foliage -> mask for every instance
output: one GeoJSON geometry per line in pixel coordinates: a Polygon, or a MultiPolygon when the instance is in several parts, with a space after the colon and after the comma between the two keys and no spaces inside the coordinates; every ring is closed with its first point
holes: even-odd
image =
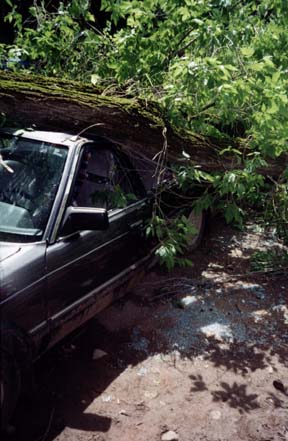
{"type": "Polygon", "coordinates": [[[177,256],[183,255],[187,247],[189,239],[193,237],[196,232],[195,228],[189,220],[183,215],[179,218],[167,220],[162,214],[158,215],[154,214],[146,230],[147,237],[157,238],[160,243],[156,250],[156,254],[159,258],[160,264],[165,264],[168,270],[171,270],[176,264],[184,266],[189,266],[193,263],[188,259],[182,257],[180,258],[177,256]]]}
{"type": "Polygon", "coordinates": [[[288,266],[288,252],[283,249],[279,249],[281,250],[258,251],[253,254],[251,258],[251,263],[250,263],[252,271],[270,271],[287,270],[288,266]]]}
{"type": "Polygon", "coordinates": [[[175,169],[179,186],[184,192],[199,185],[205,186],[206,190],[202,192],[201,197],[194,203],[194,207],[199,210],[206,210],[211,206],[224,212],[224,215],[227,222],[233,222],[240,227],[242,226],[244,211],[244,206],[263,207],[265,203],[265,195],[267,191],[267,185],[263,176],[257,172],[257,167],[263,166],[264,162],[259,156],[258,151],[250,155],[249,159],[243,162],[243,168],[236,167],[221,174],[217,173],[211,174],[204,172],[196,166],[190,165],[188,161],[186,164],[175,169]]]}
{"type": "Polygon", "coordinates": [[[287,234],[288,213],[287,176],[285,172],[278,183],[273,179],[268,182],[259,173],[259,167],[263,167],[269,157],[275,158],[288,151],[287,143],[288,135],[288,54],[288,10],[286,0],[152,0],[101,0],[101,9],[111,15],[103,29],[98,26],[96,17],[92,14],[89,0],[72,0],[59,3],[59,7],[52,12],[48,12],[43,1],[34,1],[28,21],[24,22],[12,0],[5,0],[12,8],[6,19],[14,24],[17,34],[14,42],[11,46],[0,45],[0,62],[8,60],[7,67],[14,69],[23,69],[100,84],[107,85],[107,92],[117,89],[124,93],[158,101],[162,107],[164,116],[168,123],[190,131],[220,138],[241,137],[246,150],[245,157],[233,147],[228,147],[219,156],[228,154],[236,159],[234,169],[208,175],[204,173],[186,157],[184,165],[177,172],[180,185],[184,187],[201,182],[207,183],[209,188],[197,203],[198,207],[212,205],[224,211],[225,218],[241,226],[246,206],[256,206],[264,211],[267,219],[277,223],[280,234],[287,234]]]}
{"type": "Polygon", "coordinates": [[[108,210],[116,207],[119,208],[124,208],[131,202],[137,200],[136,194],[131,193],[125,194],[119,184],[113,185],[111,182],[106,190],[101,190],[93,192],[91,196],[91,201],[95,207],[98,203],[101,206],[106,206],[108,210]]]}

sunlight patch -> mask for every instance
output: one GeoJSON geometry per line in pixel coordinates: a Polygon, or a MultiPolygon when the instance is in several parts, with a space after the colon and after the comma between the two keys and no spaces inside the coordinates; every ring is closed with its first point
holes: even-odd
{"type": "Polygon", "coordinates": [[[207,337],[213,337],[219,340],[226,340],[233,341],[233,336],[232,331],[229,325],[225,325],[221,323],[217,322],[204,326],[200,328],[201,332],[207,337]]]}

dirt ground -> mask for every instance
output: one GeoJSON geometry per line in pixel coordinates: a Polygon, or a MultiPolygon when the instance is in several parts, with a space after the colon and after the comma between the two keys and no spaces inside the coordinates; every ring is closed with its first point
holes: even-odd
{"type": "Polygon", "coordinates": [[[194,263],[193,268],[177,269],[168,274],[159,268],[153,270],[134,291],[99,315],[75,335],[43,358],[36,366],[37,387],[32,398],[21,402],[12,423],[16,430],[7,437],[11,441],[143,441],[172,440],[187,441],[288,440],[288,274],[250,274],[249,256],[256,250],[269,249],[276,244],[273,235],[264,235],[258,227],[251,224],[242,232],[228,227],[221,221],[213,222],[201,248],[191,256],[194,263]]]}

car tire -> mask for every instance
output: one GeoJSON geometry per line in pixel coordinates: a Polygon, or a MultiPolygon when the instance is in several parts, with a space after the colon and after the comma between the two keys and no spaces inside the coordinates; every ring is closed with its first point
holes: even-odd
{"type": "Polygon", "coordinates": [[[20,372],[18,368],[17,364],[13,356],[8,352],[4,350],[1,350],[0,355],[1,359],[0,376],[0,395],[1,417],[1,432],[7,428],[9,422],[14,411],[20,394],[21,384],[21,379],[20,372]]]}
{"type": "Polygon", "coordinates": [[[189,252],[197,249],[202,241],[204,234],[206,225],[207,215],[207,214],[205,210],[199,211],[201,212],[195,211],[194,209],[187,213],[187,217],[188,219],[193,225],[196,229],[196,233],[192,237],[188,239],[187,244],[187,249],[189,252]]]}

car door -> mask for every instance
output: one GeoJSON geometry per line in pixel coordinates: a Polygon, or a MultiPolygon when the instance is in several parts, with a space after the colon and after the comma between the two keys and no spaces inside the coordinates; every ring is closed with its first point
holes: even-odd
{"type": "MultiPolygon", "coordinates": [[[[82,231],[69,235],[59,236],[57,241],[47,247],[47,299],[51,330],[56,332],[66,321],[71,321],[71,329],[77,327],[77,323],[85,320],[84,316],[93,302],[99,300],[99,287],[108,283],[141,257],[144,251],[143,244],[143,238],[141,230],[147,209],[146,200],[134,181],[133,177],[125,166],[118,152],[110,146],[100,146],[91,144],[83,147],[82,157],[75,181],[70,196],[70,205],[81,207],[107,208],[109,218],[109,228],[104,231],[82,231]],[[76,324],[71,317],[78,315],[76,324]],[[76,310],[81,311],[80,317],[76,310]]],[[[106,303],[103,297],[103,305],[106,303]]]]}

